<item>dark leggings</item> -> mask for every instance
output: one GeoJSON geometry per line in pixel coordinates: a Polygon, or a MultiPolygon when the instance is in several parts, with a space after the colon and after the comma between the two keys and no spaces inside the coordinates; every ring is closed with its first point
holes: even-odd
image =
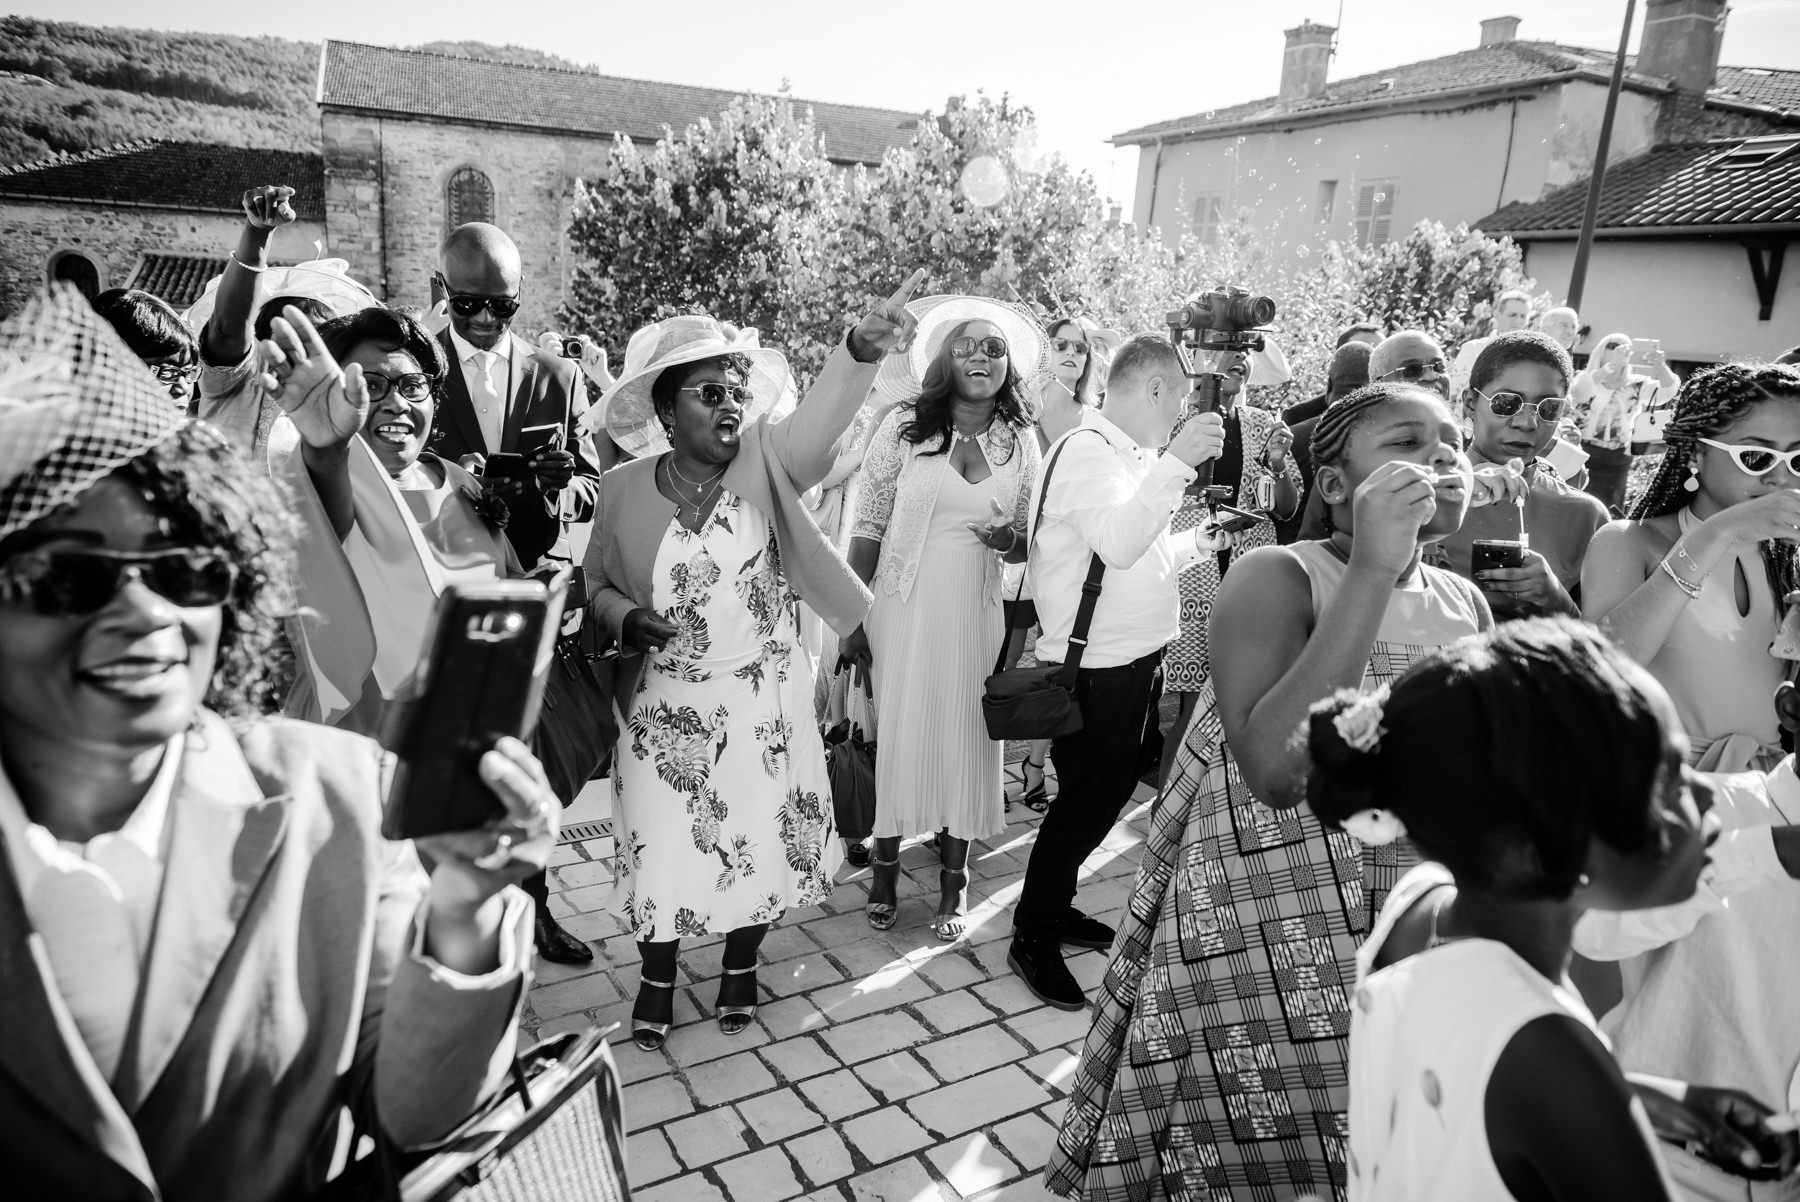
{"type": "MultiPolygon", "coordinates": [[[[727,934],[721,967],[728,968],[754,967],[760,945],[768,930],[768,923],[761,923],[736,928],[727,934]]],[[[676,958],[680,940],[638,941],[641,959],[640,980],[666,982],[675,980],[676,958]]]]}

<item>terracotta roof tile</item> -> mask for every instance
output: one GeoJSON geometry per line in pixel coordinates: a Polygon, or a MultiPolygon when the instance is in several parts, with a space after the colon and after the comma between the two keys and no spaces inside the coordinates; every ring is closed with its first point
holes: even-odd
{"type": "Polygon", "coordinates": [[[1721,66],[1716,74],[1714,87],[1707,92],[1707,100],[1772,110],[1785,114],[1800,115],[1800,70],[1788,70],[1721,66]]]}
{"type": "MultiPolygon", "coordinates": [[[[318,96],[322,106],[470,122],[553,130],[609,139],[617,132],[643,142],[661,137],[664,125],[680,130],[702,119],[717,117],[740,92],[641,80],[333,40],[327,40],[322,58],[318,96]]],[[[909,143],[920,116],[915,113],[812,101],[795,101],[812,111],[828,155],[837,162],[878,163],[887,147],[909,143]]]]}
{"type": "Polygon", "coordinates": [[[300,220],[324,220],[322,160],[319,154],[284,150],[234,147],[202,143],[145,140],[0,168],[0,195],[155,206],[187,210],[238,213],[243,190],[262,182],[283,182],[297,189],[293,203],[300,220]]]}
{"type": "Polygon", "coordinates": [[[185,310],[197,300],[209,279],[223,274],[228,262],[226,258],[152,252],[145,254],[125,287],[141,289],[159,297],[178,310],[185,310]]]}
{"type": "MultiPolygon", "coordinates": [[[[1800,228],[1800,133],[1794,134],[1792,148],[1762,165],[1734,168],[1719,166],[1720,157],[1743,142],[1737,139],[1664,146],[1611,165],[1606,174],[1596,228],[1654,232],[1660,228],[1785,224],[1800,228]]],[[[1535,203],[1513,203],[1473,224],[1490,234],[1508,234],[1529,241],[1532,235],[1569,234],[1580,229],[1589,183],[1585,178],[1553,191],[1535,203]]],[[[1779,139],[1758,140],[1774,148],[1779,139]]]]}

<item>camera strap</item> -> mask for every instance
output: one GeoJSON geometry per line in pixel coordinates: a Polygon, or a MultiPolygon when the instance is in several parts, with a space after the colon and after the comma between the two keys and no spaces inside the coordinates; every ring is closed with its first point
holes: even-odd
{"type": "MultiPolygon", "coordinates": [[[[1087,576],[1082,586],[1082,595],[1068,641],[1069,647],[1061,675],[1062,686],[1073,691],[1105,572],[1105,563],[1096,552],[1090,558],[1087,576]]],[[[1026,536],[1028,566],[1030,548],[1041,520],[1052,472],[1070,438],[1082,432],[1078,426],[1059,442],[1040,475],[1038,501],[1035,510],[1038,519],[1031,523],[1026,536]]],[[[997,675],[1004,670],[1007,648],[1004,639],[992,673],[997,675]]],[[[1022,573],[1015,603],[1022,597],[1024,578],[1022,573]]],[[[1096,434],[1104,439],[1097,429],[1096,434]]]]}

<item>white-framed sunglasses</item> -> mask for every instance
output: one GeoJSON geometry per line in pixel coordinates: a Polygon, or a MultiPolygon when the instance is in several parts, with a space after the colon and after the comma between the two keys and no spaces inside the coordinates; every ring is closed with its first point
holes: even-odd
{"type": "Polygon", "coordinates": [[[1709,438],[1701,437],[1696,441],[1726,453],[1740,470],[1751,476],[1760,477],[1769,473],[1779,464],[1785,468],[1790,475],[1800,476],[1800,448],[1787,451],[1777,451],[1767,447],[1728,444],[1709,438]]]}

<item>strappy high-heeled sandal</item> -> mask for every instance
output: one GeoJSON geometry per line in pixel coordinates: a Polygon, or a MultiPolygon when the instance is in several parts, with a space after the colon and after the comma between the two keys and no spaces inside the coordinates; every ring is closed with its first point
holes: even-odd
{"type": "Polygon", "coordinates": [[[1034,761],[1028,756],[1023,762],[1022,782],[1025,787],[1019,799],[1021,803],[1037,813],[1046,813],[1051,799],[1047,792],[1047,784],[1045,775],[1046,761],[1042,760],[1034,761]],[[1037,775],[1036,785],[1030,784],[1030,775],[1035,771],[1037,775]]]}
{"type": "Polygon", "coordinates": [[[672,1027],[674,981],[661,982],[641,977],[637,1004],[644,1002],[645,990],[652,989],[668,990],[670,994],[670,1006],[671,1020],[666,1022],[655,1022],[637,1017],[635,1004],[632,1020],[632,1040],[641,1051],[654,1052],[662,1048],[672,1027]]]}
{"type": "MultiPolygon", "coordinates": [[[[746,1005],[724,1005],[721,1000],[715,1007],[715,1017],[721,1032],[727,1036],[735,1036],[747,1028],[757,1012],[758,1004],[755,1000],[746,1005]]],[[[754,965],[741,968],[721,968],[720,999],[723,999],[727,978],[750,974],[750,990],[752,998],[756,997],[757,984],[755,978],[758,966],[754,965]]]]}
{"type": "Polygon", "coordinates": [[[893,859],[885,861],[873,856],[870,861],[872,874],[871,895],[875,881],[881,879],[883,870],[892,869],[891,883],[895,893],[895,900],[891,903],[868,902],[865,906],[865,914],[870,928],[885,932],[893,927],[897,919],[897,894],[899,859],[897,854],[893,859]]]}
{"type": "MultiPolygon", "coordinates": [[[[939,913],[934,915],[929,924],[939,941],[947,943],[955,942],[965,934],[967,917],[964,913],[939,913]]],[[[940,869],[940,891],[945,891],[954,883],[956,892],[959,896],[969,883],[967,870],[954,870],[940,869]]]]}

